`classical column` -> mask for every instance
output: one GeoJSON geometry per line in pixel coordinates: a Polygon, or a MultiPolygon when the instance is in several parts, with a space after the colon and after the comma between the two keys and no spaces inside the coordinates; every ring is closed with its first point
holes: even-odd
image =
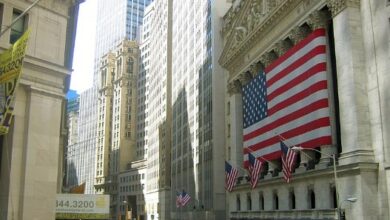
{"type": "Polygon", "coordinates": [[[342,146],[342,152],[338,163],[345,164],[356,162],[373,161],[373,152],[370,140],[371,140],[367,88],[367,80],[364,62],[364,49],[362,41],[362,32],[360,6],[360,1],[356,0],[346,0],[342,1],[330,0],[329,3],[333,18],[334,37],[335,45],[336,62],[338,85],[338,91],[340,115],[341,140],[342,146]]]}
{"type": "MultiPolygon", "coordinates": [[[[228,84],[228,92],[230,95],[229,99],[230,105],[230,115],[228,115],[230,122],[230,155],[231,155],[230,159],[233,165],[233,166],[237,166],[242,167],[243,161],[243,118],[242,103],[241,84],[239,80],[235,80],[228,84]]],[[[243,171],[239,169],[240,174],[243,171]]]]}

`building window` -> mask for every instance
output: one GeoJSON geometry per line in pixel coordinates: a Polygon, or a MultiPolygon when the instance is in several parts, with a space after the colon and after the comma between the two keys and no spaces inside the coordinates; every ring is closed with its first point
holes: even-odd
{"type": "Polygon", "coordinates": [[[237,211],[240,211],[241,209],[240,195],[238,194],[236,198],[236,205],[237,211]]]}
{"type": "Polygon", "coordinates": [[[259,195],[259,208],[260,210],[264,210],[264,197],[262,192],[260,192],[259,195]]]}
{"type": "Polygon", "coordinates": [[[2,25],[3,21],[2,23],[3,19],[4,6],[1,2],[0,5],[0,27],[4,26],[2,25]]]}
{"type": "Polygon", "coordinates": [[[249,192],[247,195],[247,209],[248,211],[252,210],[252,204],[251,195],[249,192]]]}
{"type": "Polygon", "coordinates": [[[290,209],[294,209],[296,208],[295,195],[293,188],[291,191],[290,189],[289,196],[289,205],[290,209]]]}
{"type": "Polygon", "coordinates": [[[315,193],[313,189],[314,188],[309,188],[308,193],[309,200],[310,206],[311,209],[315,209],[316,205],[315,200],[315,193]]]}
{"type": "MultiPolygon", "coordinates": [[[[12,44],[14,43],[21,37],[25,30],[26,20],[26,15],[24,16],[14,23],[14,24],[11,28],[10,43],[12,44]]],[[[14,9],[13,11],[12,20],[13,21],[22,14],[22,12],[18,10],[14,9]]]]}
{"type": "Polygon", "coordinates": [[[330,189],[331,196],[330,194],[332,208],[337,208],[337,196],[336,187],[333,185],[331,185],[330,187],[331,191],[330,189]]]}
{"type": "Polygon", "coordinates": [[[279,201],[277,192],[275,191],[273,194],[273,204],[274,210],[278,210],[279,208],[279,201]]]}

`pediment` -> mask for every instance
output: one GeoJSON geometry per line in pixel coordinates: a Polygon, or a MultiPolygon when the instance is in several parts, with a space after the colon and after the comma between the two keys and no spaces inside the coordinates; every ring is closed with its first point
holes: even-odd
{"type": "Polygon", "coordinates": [[[261,36],[272,30],[273,27],[278,24],[278,21],[297,5],[307,0],[286,0],[282,1],[268,0],[245,0],[247,1],[242,1],[236,7],[232,6],[224,17],[224,24],[222,30],[222,34],[225,40],[225,44],[219,62],[222,66],[228,69],[242,54],[242,53],[250,48],[259,40],[261,39],[261,36]]]}

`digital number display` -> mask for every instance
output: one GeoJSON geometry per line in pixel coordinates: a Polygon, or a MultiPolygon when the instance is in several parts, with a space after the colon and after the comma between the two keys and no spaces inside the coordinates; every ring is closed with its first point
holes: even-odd
{"type": "Polygon", "coordinates": [[[93,201],[77,201],[61,200],[57,200],[56,203],[56,207],[59,208],[94,208],[95,206],[95,202],[93,201]]]}

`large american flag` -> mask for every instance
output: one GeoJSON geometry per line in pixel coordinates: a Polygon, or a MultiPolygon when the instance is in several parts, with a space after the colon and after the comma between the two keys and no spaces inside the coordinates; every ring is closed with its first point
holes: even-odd
{"type": "Polygon", "coordinates": [[[282,140],[280,143],[280,146],[282,154],[282,168],[284,176],[285,181],[288,183],[289,183],[292,177],[292,172],[293,172],[296,160],[297,154],[292,148],[287,146],[282,140]]]}
{"type": "Polygon", "coordinates": [[[225,161],[225,187],[227,191],[231,192],[236,183],[236,179],[238,175],[238,170],[230,165],[229,163],[225,161]]]}
{"type": "Polygon", "coordinates": [[[326,37],[324,29],[317,29],[304,39],[267,67],[251,81],[247,85],[243,86],[244,142],[244,158],[245,166],[248,166],[248,153],[250,152],[257,158],[269,160],[280,158],[281,154],[280,143],[280,136],[283,136],[291,145],[298,145],[304,148],[313,148],[322,145],[328,145],[332,143],[331,137],[330,116],[326,68],[326,37]]]}
{"type": "Polygon", "coordinates": [[[250,181],[252,188],[255,188],[257,184],[261,171],[263,162],[256,158],[250,153],[248,153],[249,160],[249,164],[248,168],[250,176],[250,181]]]}

